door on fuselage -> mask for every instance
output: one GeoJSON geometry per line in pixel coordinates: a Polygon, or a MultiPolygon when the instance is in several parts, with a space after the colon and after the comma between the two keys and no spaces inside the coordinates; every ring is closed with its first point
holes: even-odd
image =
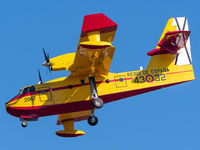
{"type": "Polygon", "coordinates": [[[126,76],[124,75],[119,75],[114,77],[116,86],[117,88],[126,87],[127,85],[126,76]]]}
{"type": "Polygon", "coordinates": [[[40,101],[43,102],[48,101],[52,101],[51,98],[50,93],[50,89],[49,85],[44,85],[40,87],[38,87],[40,101]]]}

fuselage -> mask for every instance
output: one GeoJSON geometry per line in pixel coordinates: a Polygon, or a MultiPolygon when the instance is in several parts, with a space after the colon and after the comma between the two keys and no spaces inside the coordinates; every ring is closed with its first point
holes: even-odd
{"type": "MultiPolygon", "coordinates": [[[[69,76],[69,77],[60,78],[41,84],[34,85],[23,88],[21,92],[16,97],[9,101],[6,105],[7,112],[14,116],[22,118],[38,118],[44,116],[54,115],[58,114],[67,113],[77,112],[87,110],[92,110],[93,108],[90,87],[89,82],[87,77],[85,78],[73,77],[69,76]]],[[[110,73],[106,76],[97,77],[95,78],[98,94],[101,99],[106,103],[117,100],[136,95],[151,91],[183,82],[190,81],[193,73],[192,65],[187,65],[184,67],[182,67],[174,72],[168,68],[159,68],[147,70],[142,70],[119,73],[110,73]],[[190,77],[187,81],[187,76],[190,77]]]]}

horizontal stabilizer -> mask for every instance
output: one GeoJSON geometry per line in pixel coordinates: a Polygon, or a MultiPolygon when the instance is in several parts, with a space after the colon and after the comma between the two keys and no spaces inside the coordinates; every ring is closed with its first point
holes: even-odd
{"type": "Polygon", "coordinates": [[[163,54],[177,54],[180,49],[185,47],[186,44],[189,36],[190,35],[190,31],[184,31],[178,30],[180,31],[175,31],[167,32],[164,37],[158,44],[158,46],[159,48],[153,50],[147,53],[150,56],[158,55],[163,54]]]}

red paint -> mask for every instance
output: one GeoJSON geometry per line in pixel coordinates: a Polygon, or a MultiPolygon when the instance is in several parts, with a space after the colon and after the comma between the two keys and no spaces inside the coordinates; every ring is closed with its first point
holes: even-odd
{"type": "MultiPolygon", "coordinates": [[[[15,97],[8,102],[9,103],[20,98],[28,96],[37,94],[41,93],[41,90],[37,91],[31,92],[21,95],[19,95],[15,97]]],[[[62,86],[64,87],[52,88],[52,91],[62,90],[67,89],[70,87],[68,86],[62,86]]],[[[76,87],[85,86],[89,85],[89,83],[85,83],[84,85],[80,84],[72,85],[72,88],[76,87]]],[[[97,81],[96,84],[105,83],[107,82],[105,81],[97,81]]],[[[48,89],[44,90],[44,92],[49,92],[50,90],[51,89],[48,89]]],[[[118,81],[120,80],[110,80],[110,82],[113,82],[118,81]]],[[[131,78],[124,78],[124,80],[129,80],[133,78],[131,78]]]]}
{"type": "Polygon", "coordinates": [[[88,32],[98,30],[104,30],[106,29],[115,27],[116,29],[117,25],[117,24],[110,19],[102,13],[100,13],[96,14],[88,15],[84,16],[84,19],[82,29],[83,34],[84,32],[88,32]]]}
{"type": "Polygon", "coordinates": [[[147,55],[151,56],[163,54],[177,54],[178,50],[180,50],[180,49],[185,47],[187,41],[190,34],[190,31],[174,31],[170,32],[167,32],[164,37],[158,44],[158,46],[161,48],[155,49],[147,53],[147,55]]]}
{"type": "Polygon", "coordinates": [[[80,117],[66,119],[60,120],[59,121],[57,117],[57,125],[61,125],[62,123],[66,121],[73,120],[75,122],[82,121],[83,120],[87,120],[89,117],[89,115],[84,116],[80,117]]]}
{"type": "Polygon", "coordinates": [[[163,39],[159,41],[161,42],[158,43],[159,48],[162,44],[163,42],[163,39]]]}
{"type": "Polygon", "coordinates": [[[163,88],[171,86],[182,83],[187,82],[192,80],[188,80],[186,81],[185,81],[174,83],[162,85],[151,87],[145,88],[134,90],[128,91],[117,93],[110,94],[101,96],[100,97],[104,102],[105,103],[111,102],[117,100],[125,98],[132,96],[133,96],[141,94],[152,91],[163,88]]]}
{"type": "Polygon", "coordinates": [[[171,74],[175,74],[179,73],[190,72],[194,70],[187,70],[185,71],[173,72],[166,73],[166,75],[171,74]]]}
{"type": "Polygon", "coordinates": [[[152,50],[147,53],[148,56],[160,55],[161,54],[168,54],[168,52],[167,51],[163,51],[159,48],[152,50]]]}
{"type": "Polygon", "coordinates": [[[146,77],[146,81],[150,83],[152,83],[154,81],[154,77],[151,75],[147,75],[146,77]],[[149,79],[147,78],[151,77],[151,81],[149,81],[149,79]]]}
{"type": "Polygon", "coordinates": [[[110,47],[110,45],[88,45],[80,44],[81,47],[88,49],[103,49],[107,47],[110,47]]]}
{"type": "Polygon", "coordinates": [[[93,108],[92,102],[87,100],[88,101],[83,101],[67,103],[63,104],[47,105],[31,107],[7,107],[6,109],[8,113],[16,117],[32,115],[30,114],[37,114],[39,118],[40,117],[46,116],[59,114],[73,112],[88,110],[94,109],[93,108]]]}
{"type": "MultiPolygon", "coordinates": [[[[8,113],[14,116],[18,117],[23,116],[27,116],[33,114],[37,114],[39,118],[40,117],[46,116],[59,114],[66,113],[76,112],[80,111],[89,110],[93,109],[92,101],[90,100],[86,100],[84,101],[74,102],[62,104],[49,105],[32,107],[7,107],[6,109],[8,113]]],[[[116,93],[105,95],[100,96],[101,99],[106,103],[121,99],[129,97],[155,90],[166,87],[182,83],[188,81],[184,81],[180,82],[174,83],[169,84],[156,86],[152,87],[145,88],[134,90],[116,93]]],[[[192,80],[187,80],[190,81],[192,80]]]]}
{"type": "Polygon", "coordinates": [[[60,136],[61,137],[77,137],[85,134],[71,134],[57,133],[56,131],[56,135],[60,136]]]}
{"type": "Polygon", "coordinates": [[[130,80],[134,78],[132,78],[124,78],[124,80],[130,80]]]}
{"type": "Polygon", "coordinates": [[[20,116],[20,118],[33,119],[37,118],[39,117],[35,114],[29,114],[31,115],[24,116],[20,116]]]}
{"type": "Polygon", "coordinates": [[[183,33],[190,34],[191,31],[177,30],[179,31],[170,31],[166,33],[166,35],[170,35],[179,33],[183,33]]]}

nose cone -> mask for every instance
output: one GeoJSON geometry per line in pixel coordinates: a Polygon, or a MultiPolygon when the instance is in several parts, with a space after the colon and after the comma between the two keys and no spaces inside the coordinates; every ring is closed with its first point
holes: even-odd
{"type": "Polygon", "coordinates": [[[16,96],[9,101],[5,103],[5,106],[7,110],[7,107],[11,106],[16,97],[16,96]]]}
{"type": "Polygon", "coordinates": [[[14,106],[15,102],[15,100],[18,98],[16,97],[13,98],[9,101],[5,103],[6,111],[11,115],[18,117],[17,113],[13,106],[14,106]]]}
{"type": "Polygon", "coordinates": [[[7,104],[10,102],[6,102],[5,105],[7,108],[7,104]]]}

